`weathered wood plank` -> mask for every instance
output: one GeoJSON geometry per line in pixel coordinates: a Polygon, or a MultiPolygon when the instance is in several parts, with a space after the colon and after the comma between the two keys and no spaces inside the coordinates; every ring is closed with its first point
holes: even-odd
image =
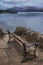
{"type": "Polygon", "coordinates": [[[34,44],[35,43],[31,44],[27,43],[27,42],[22,40],[20,37],[15,34],[13,34],[11,33],[12,38],[18,42],[21,46],[22,48],[23,46],[23,42],[25,45],[27,50],[31,50],[31,51],[35,49],[33,46],[34,44]]]}

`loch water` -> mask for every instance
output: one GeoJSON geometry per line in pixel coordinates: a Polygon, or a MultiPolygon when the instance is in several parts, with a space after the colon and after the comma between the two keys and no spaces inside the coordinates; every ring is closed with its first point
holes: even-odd
{"type": "Polygon", "coordinates": [[[32,29],[33,30],[37,31],[43,34],[43,12],[33,12],[23,13],[19,12],[21,13],[13,14],[8,13],[0,14],[0,27],[1,27],[5,30],[7,30],[14,31],[17,26],[21,26],[32,29]]]}

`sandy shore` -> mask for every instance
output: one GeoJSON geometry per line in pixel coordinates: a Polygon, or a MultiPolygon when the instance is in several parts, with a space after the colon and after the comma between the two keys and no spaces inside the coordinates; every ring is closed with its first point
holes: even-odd
{"type": "Polygon", "coordinates": [[[17,44],[18,43],[12,40],[11,39],[11,43],[9,44],[7,44],[8,40],[8,35],[7,35],[2,39],[0,39],[0,65],[43,65],[43,53],[42,49],[38,48],[37,50],[38,56],[37,55],[36,59],[26,61],[28,62],[21,63],[23,56],[21,55],[21,51],[19,45],[17,44]]]}

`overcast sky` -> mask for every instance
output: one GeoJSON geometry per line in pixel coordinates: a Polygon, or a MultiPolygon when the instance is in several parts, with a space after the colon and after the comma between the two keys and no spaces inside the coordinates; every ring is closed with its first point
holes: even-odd
{"type": "Polygon", "coordinates": [[[26,6],[26,5],[39,7],[43,7],[43,0],[0,0],[0,8],[6,8],[16,6],[26,6]]]}

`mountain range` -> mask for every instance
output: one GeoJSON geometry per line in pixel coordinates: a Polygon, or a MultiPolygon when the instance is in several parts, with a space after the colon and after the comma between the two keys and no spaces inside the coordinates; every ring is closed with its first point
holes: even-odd
{"type": "Polygon", "coordinates": [[[23,7],[18,7],[8,8],[7,10],[11,11],[15,12],[13,11],[22,12],[30,12],[39,11],[43,11],[43,8],[39,8],[31,6],[27,6],[23,7]]]}
{"type": "Polygon", "coordinates": [[[20,7],[14,6],[16,7],[5,9],[7,10],[2,10],[5,12],[15,13],[20,12],[43,12],[43,8],[39,8],[31,6],[20,7]]]}

